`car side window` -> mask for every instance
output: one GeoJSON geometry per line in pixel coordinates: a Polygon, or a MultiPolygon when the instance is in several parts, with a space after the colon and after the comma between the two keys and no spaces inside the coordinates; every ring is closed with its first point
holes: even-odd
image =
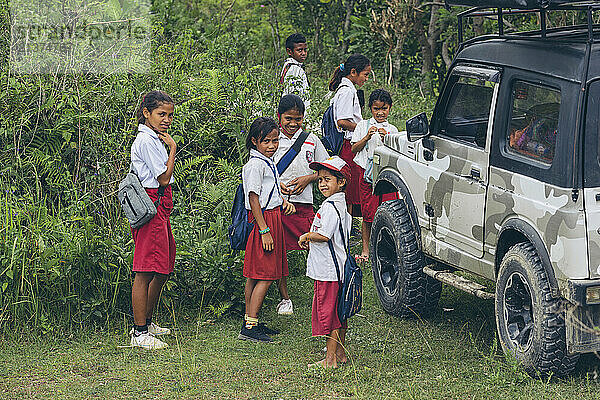
{"type": "Polygon", "coordinates": [[[511,116],[508,132],[507,145],[507,150],[550,165],[554,157],[558,126],[561,97],[559,90],[527,82],[517,80],[512,83],[511,91],[512,95],[511,116]]]}
{"type": "Polygon", "coordinates": [[[455,76],[448,99],[445,115],[441,122],[441,135],[463,141],[481,148],[485,147],[489,117],[494,87],[494,83],[484,79],[474,77],[462,76],[455,76]]]}

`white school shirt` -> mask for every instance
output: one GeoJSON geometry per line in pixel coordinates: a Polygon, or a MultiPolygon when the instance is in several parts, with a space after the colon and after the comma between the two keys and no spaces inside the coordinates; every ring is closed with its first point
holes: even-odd
{"type": "MultiPolygon", "coordinates": [[[[331,196],[324,201],[315,216],[310,231],[318,233],[328,238],[333,242],[333,246],[337,259],[340,275],[340,279],[343,280],[343,270],[347,255],[339,230],[340,219],[333,206],[329,201],[333,201],[341,217],[345,237],[348,241],[352,220],[352,218],[347,211],[347,207],[345,195],[342,191],[331,196]]],[[[307,270],[306,275],[312,279],[322,281],[338,281],[335,265],[327,242],[310,242],[307,260],[307,270]]]]}
{"type": "Polygon", "coordinates": [[[283,204],[283,200],[281,196],[279,185],[279,176],[275,165],[272,159],[263,155],[255,149],[250,149],[250,160],[243,166],[242,173],[242,180],[245,198],[245,208],[250,211],[249,194],[251,192],[258,194],[260,207],[269,210],[275,208],[283,204]],[[273,187],[274,191],[267,205],[267,201],[273,187]]]}
{"type": "MultiPolygon", "coordinates": [[[[168,154],[164,144],[156,132],[144,124],[138,125],[138,133],[131,147],[131,161],[139,179],[144,188],[157,188],[160,186],[157,177],[163,174],[167,169],[168,154]]],[[[169,183],[172,184],[174,181],[173,175],[169,183]]]]}
{"type": "Polygon", "coordinates": [[[282,96],[289,94],[295,94],[301,97],[305,106],[305,114],[310,105],[310,88],[307,76],[302,64],[293,58],[289,57],[284,63],[281,73],[282,75],[285,70],[286,66],[290,65],[284,78],[283,85],[284,86],[282,96]]]}
{"type": "MultiPolygon", "coordinates": [[[[316,172],[309,168],[309,164],[314,161],[325,161],[329,156],[320,139],[313,134],[309,134],[303,144],[298,154],[280,177],[281,181],[285,184],[298,177],[312,174],[316,172]]],[[[273,157],[275,162],[278,163],[300,135],[302,131],[300,128],[290,139],[284,133],[280,131],[279,138],[279,146],[273,157]]],[[[313,196],[312,183],[309,183],[306,187],[303,192],[298,195],[291,195],[287,201],[300,203],[313,204],[313,196]]]]}
{"type": "Polygon", "coordinates": [[[344,138],[350,140],[353,132],[344,130],[337,125],[337,121],[343,119],[348,119],[358,124],[362,119],[362,114],[356,88],[352,82],[347,78],[343,77],[339,86],[334,96],[330,101],[330,105],[333,105],[333,116],[338,130],[344,133],[344,138]]]}
{"type": "MultiPolygon", "coordinates": [[[[353,144],[358,142],[366,136],[369,129],[373,126],[385,129],[389,133],[398,133],[398,129],[393,125],[385,121],[381,123],[377,122],[373,117],[367,120],[364,120],[358,123],[352,136],[351,143],[353,144]]],[[[356,154],[353,160],[358,165],[364,169],[367,168],[368,159],[373,157],[375,148],[383,144],[383,142],[378,132],[371,137],[363,149],[356,154]]]]}

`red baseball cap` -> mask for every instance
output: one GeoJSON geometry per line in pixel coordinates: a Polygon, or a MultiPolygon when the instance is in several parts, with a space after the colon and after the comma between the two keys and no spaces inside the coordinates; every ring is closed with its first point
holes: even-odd
{"type": "Polygon", "coordinates": [[[349,165],[342,159],[338,156],[333,156],[321,162],[311,162],[309,165],[310,168],[316,171],[324,168],[341,173],[347,181],[348,184],[351,179],[351,170],[349,165]]]}

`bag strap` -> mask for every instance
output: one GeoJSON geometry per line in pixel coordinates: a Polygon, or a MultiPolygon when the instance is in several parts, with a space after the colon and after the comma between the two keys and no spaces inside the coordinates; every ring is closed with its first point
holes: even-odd
{"type": "MultiPolygon", "coordinates": [[[[365,149],[367,152],[368,154],[369,144],[370,139],[366,141],[365,149]]],[[[367,132],[367,134],[370,127],[370,117],[367,121],[367,129],[366,127],[367,132]]]]}
{"type": "MultiPolygon", "coordinates": [[[[157,193],[158,197],[157,201],[154,202],[154,204],[157,209],[159,205],[160,207],[162,197],[166,196],[165,195],[166,186],[161,186],[159,185],[157,193]]],[[[133,166],[133,162],[131,162],[130,165],[129,172],[133,173],[138,179],[139,181],[139,177],[137,173],[137,172],[133,166]]]]}
{"type": "Polygon", "coordinates": [[[295,141],[291,147],[282,157],[277,164],[277,168],[279,175],[282,175],[287,168],[288,168],[299,153],[302,146],[306,140],[309,134],[307,131],[303,130],[295,141]]]}
{"type": "MultiPolygon", "coordinates": [[[[333,246],[333,236],[328,242],[328,246],[333,259],[336,270],[338,281],[341,285],[342,281],[340,275],[339,265],[335,253],[333,246]]],[[[330,203],[333,207],[337,214],[339,219],[339,229],[342,239],[346,253],[348,254],[348,249],[346,244],[344,232],[343,232],[341,216],[339,212],[332,201],[327,201],[327,203],[330,203]]]]}
{"type": "Polygon", "coordinates": [[[278,182],[274,168],[272,168],[268,161],[262,158],[258,157],[249,157],[251,158],[255,158],[263,160],[268,166],[271,171],[272,171],[275,183],[268,197],[268,199],[265,205],[261,210],[263,214],[271,199],[274,191],[277,186],[278,188],[278,182]]]}
{"type": "Polygon", "coordinates": [[[288,71],[292,64],[293,63],[288,63],[284,66],[280,79],[280,84],[283,85],[285,80],[285,77],[288,71]]]}

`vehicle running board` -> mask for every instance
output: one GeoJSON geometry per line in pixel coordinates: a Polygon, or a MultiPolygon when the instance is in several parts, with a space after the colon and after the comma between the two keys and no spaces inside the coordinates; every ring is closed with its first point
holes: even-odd
{"type": "Polygon", "coordinates": [[[448,271],[438,271],[433,269],[428,266],[424,266],[423,272],[435,279],[459,289],[483,299],[494,299],[496,295],[485,291],[486,287],[473,281],[472,281],[448,271]]]}

